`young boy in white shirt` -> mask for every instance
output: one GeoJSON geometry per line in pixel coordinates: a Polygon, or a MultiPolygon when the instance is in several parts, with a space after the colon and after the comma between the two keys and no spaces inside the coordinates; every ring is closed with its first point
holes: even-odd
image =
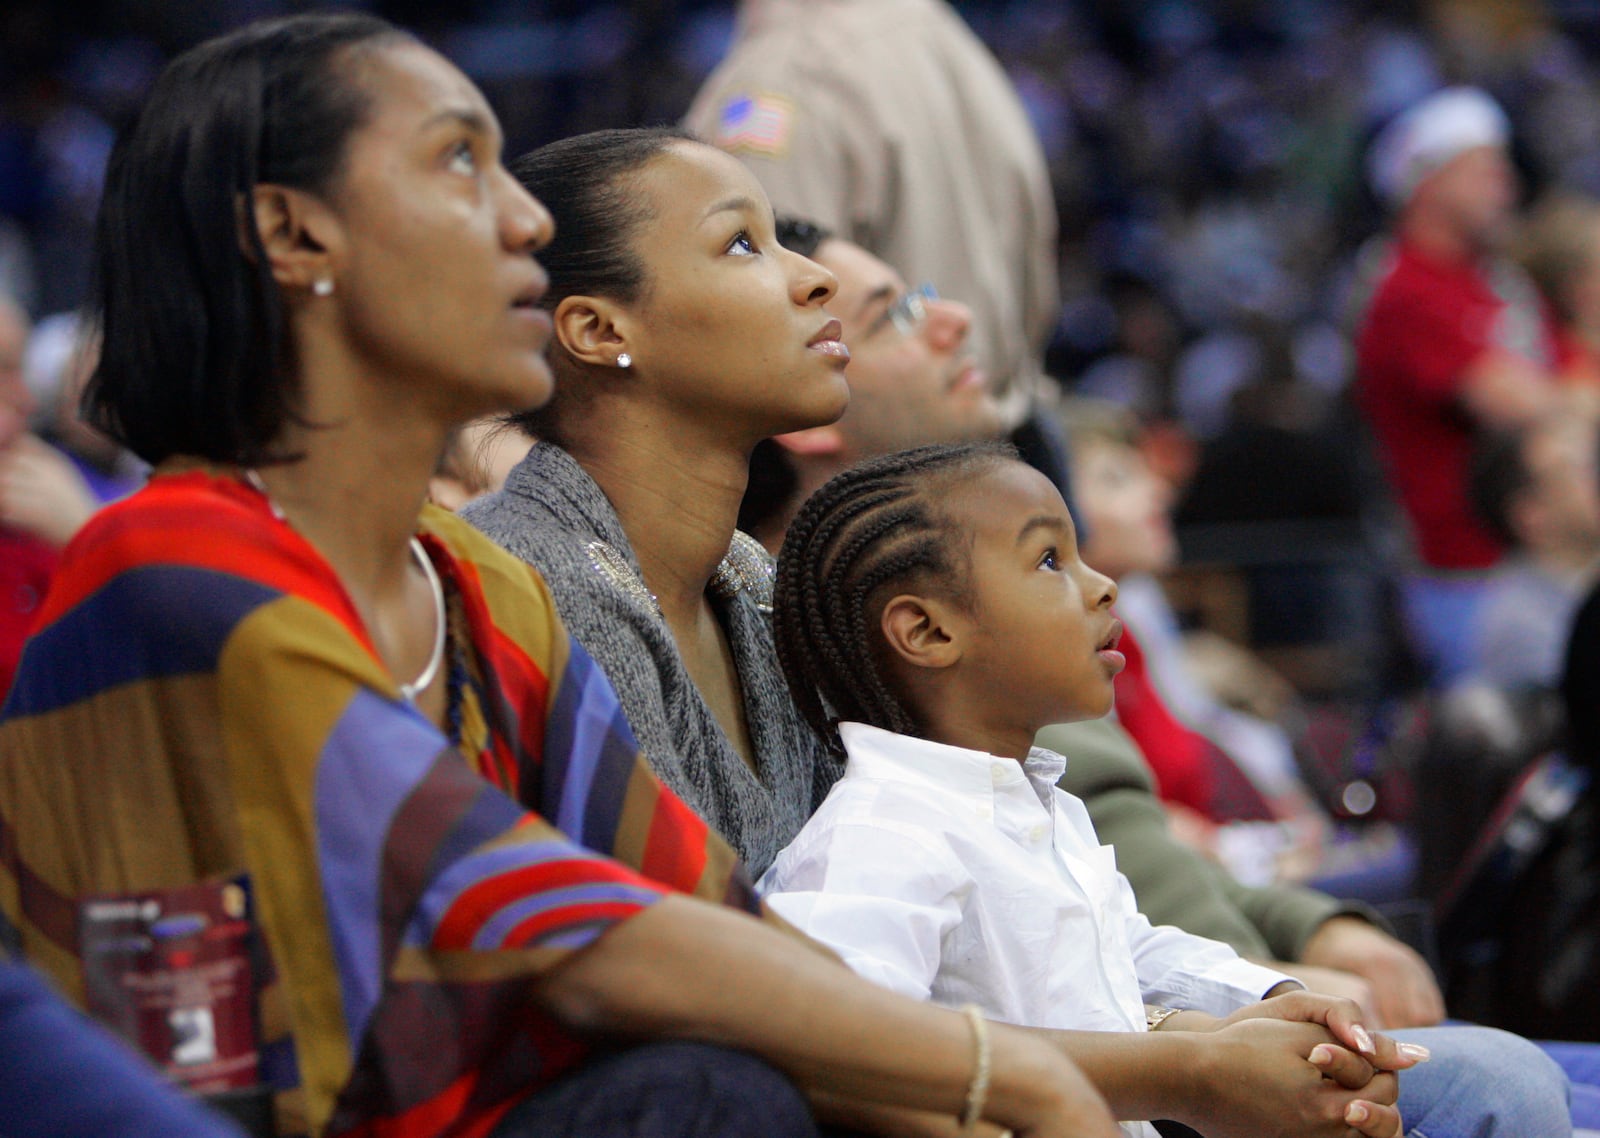
{"type": "MultiPolygon", "coordinates": [[[[1395,1071],[1426,1057],[1426,1049],[1369,1037],[1346,1002],[1299,992],[1261,1003],[1297,982],[1240,960],[1227,946],[1146,922],[1079,801],[1054,787],[1066,760],[1030,745],[1042,725],[1102,715],[1112,706],[1112,679],[1121,669],[1113,582],[1081,563],[1068,511],[1055,487],[1004,447],[925,447],[864,464],[836,477],[805,505],[789,530],[778,564],[773,623],[780,657],[801,711],[848,756],[845,778],[759,883],[773,909],[840,953],[855,970],[894,989],[949,1005],[973,1004],[992,1019],[1063,1031],[1139,1033],[1122,1051],[1066,1046],[1123,1117],[1173,1118],[1214,1135],[1257,1132],[1264,1117],[1277,1120],[1270,1132],[1395,1137],[1403,1132],[1389,1075],[1351,1075],[1346,1065],[1360,1051],[1373,1065],[1395,1071]],[[1250,1105],[1228,1087],[1285,1063],[1304,1065],[1301,1082],[1264,1080],[1250,1105]],[[1185,1051],[1145,1034],[1148,1024],[1188,1038],[1185,1051]],[[1293,1040],[1261,1026],[1259,1019],[1298,1020],[1293,1040]]],[[[1152,1135],[1149,1125],[1133,1125],[1129,1135],[1152,1135]]]]}

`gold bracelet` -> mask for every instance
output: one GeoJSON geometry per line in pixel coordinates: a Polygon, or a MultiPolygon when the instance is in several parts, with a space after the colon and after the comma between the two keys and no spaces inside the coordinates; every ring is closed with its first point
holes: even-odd
{"type": "Polygon", "coordinates": [[[1183,1009],[1162,1007],[1155,1005],[1145,1005],[1147,1031],[1152,1032],[1159,1030],[1165,1021],[1183,1009]]]}
{"type": "Polygon", "coordinates": [[[966,1017],[971,1027],[975,1046],[975,1061],[973,1074],[967,1090],[964,1110],[961,1117],[961,1129],[963,1133],[970,1133],[983,1116],[984,1109],[987,1104],[991,1072],[991,1046],[987,1021],[979,1007],[971,1002],[962,1006],[961,1011],[966,1017]]]}

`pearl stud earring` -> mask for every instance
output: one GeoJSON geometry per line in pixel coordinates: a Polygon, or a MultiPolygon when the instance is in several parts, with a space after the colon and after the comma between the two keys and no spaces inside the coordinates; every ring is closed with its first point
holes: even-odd
{"type": "Polygon", "coordinates": [[[630,368],[633,362],[630,353],[624,352],[619,354],[616,360],[616,365],[621,368],[630,368]]]}
{"type": "Polygon", "coordinates": [[[334,290],[334,284],[331,278],[320,278],[312,284],[312,292],[319,297],[327,297],[333,294],[334,290]]]}

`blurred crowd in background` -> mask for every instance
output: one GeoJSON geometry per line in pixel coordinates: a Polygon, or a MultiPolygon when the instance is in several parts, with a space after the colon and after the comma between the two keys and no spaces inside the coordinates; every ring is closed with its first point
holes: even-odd
{"type": "MultiPolygon", "coordinates": [[[[1227,413],[1226,389],[1281,365],[1285,346],[1297,378],[1328,395],[1348,377],[1348,353],[1340,337],[1354,256],[1382,219],[1361,175],[1361,154],[1377,123],[1446,81],[1480,85],[1501,100],[1517,127],[1516,157],[1530,192],[1557,185],[1600,192],[1600,102],[1595,99],[1600,4],[1589,0],[1438,0],[1432,3],[1381,3],[1356,0],[1132,0],[1114,5],[1052,0],[966,1],[955,6],[997,54],[1017,84],[1049,155],[1061,217],[1064,309],[1052,353],[1053,372],[1152,412],[1173,413],[1203,438],[1217,433],[1227,413]]],[[[0,16],[0,283],[38,316],[81,301],[98,186],[112,140],[167,57],[201,39],[254,18],[320,6],[267,0],[190,0],[152,5],[120,0],[16,0],[0,16]]],[[[678,119],[733,34],[733,5],[685,0],[494,2],[443,5],[424,0],[393,0],[364,6],[422,33],[486,89],[505,127],[511,154],[581,130],[678,119]]]]}
{"type": "MultiPolygon", "coordinates": [[[[1450,0],[1399,4],[1337,0],[1133,0],[1113,5],[1053,0],[969,1],[955,5],[996,53],[1016,83],[1048,154],[1060,213],[1062,313],[1048,356],[1049,370],[1079,392],[1124,402],[1150,423],[1177,425],[1181,444],[1204,443],[1223,434],[1240,402],[1308,430],[1328,426],[1351,375],[1350,304],[1360,250],[1384,220],[1362,173],[1362,153],[1379,123],[1445,82],[1475,83],[1497,97],[1516,125],[1514,155],[1530,199],[1553,186],[1600,193],[1599,4],[1591,0],[1450,0]],[[1272,388],[1265,400],[1238,393],[1272,388]]],[[[37,317],[71,308],[83,300],[98,187],[112,140],[165,60],[186,46],[250,19],[314,6],[268,0],[201,0],[153,5],[114,0],[19,0],[0,11],[0,287],[37,317]]],[[[733,35],[733,4],[659,1],[438,4],[420,0],[368,5],[435,43],[487,91],[505,127],[509,154],[586,129],[677,120],[733,35]]],[[[1278,486],[1290,498],[1257,507],[1265,516],[1347,516],[1355,507],[1345,469],[1323,468],[1319,486],[1278,486]]],[[[1163,472],[1184,484],[1198,459],[1192,445],[1179,445],[1163,472]]]]}

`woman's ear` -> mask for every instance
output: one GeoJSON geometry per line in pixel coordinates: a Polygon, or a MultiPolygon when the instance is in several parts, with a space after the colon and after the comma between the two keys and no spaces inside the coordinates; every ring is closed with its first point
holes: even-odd
{"type": "Polygon", "coordinates": [[[619,312],[613,303],[602,298],[582,296],[568,296],[557,305],[553,318],[555,336],[567,354],[577,361],[594,366],[618,367],[618,357],[628,352],[627,338],[619,327],[619,312]]]}
{"type": "MultiPolygon", "coordinates": [[[[319,281],[332,280],[340,235],[336,219],[326,205],[314,196],[301,191],[268,183],[254,186],[247,205],[275,282],[287,289],[309,290],[319,281]]],[[[258,254],[245,227],[247,219],[241,200],[239,242],[244,255],[253,262],[258,254]]]]}
{"type": "Polygon", "coordinates": [[[884,606],[880,622],[881,630],[893,655],[913,666],[927,668],[946,668],[958,662],[962,655],[965,625],[955,607],[941,599],[902,594],[892,598],[884,606]]]}

